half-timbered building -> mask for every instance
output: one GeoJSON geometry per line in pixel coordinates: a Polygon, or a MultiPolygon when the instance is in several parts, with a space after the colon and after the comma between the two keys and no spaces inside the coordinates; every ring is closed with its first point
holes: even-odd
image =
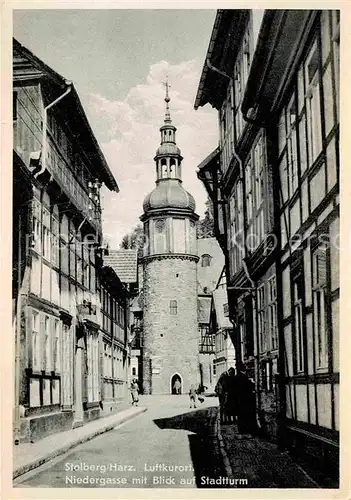
{"type": "Polygon", "coordinates": [[[254,361],[257,404],[261,425],[272,436],[291,449],[302,450],[319,462],[325,474],[338,474],[339,389],[339,273],[338,269],[339,227],[338,223],[339,205],[339,11],[283,10],[252,11],[246,10],[220,10],[217,14],[195,104],[196,108],[209,103],[219,111],[220,135],[219,147],[200,164],[198,174],[214,202],[216,218],[216,235],[225,252],[229,313],[235,324],[234,337],[238,358],[245,362],[249,371],[254,361]]]}
{"type": "Polygon", "coordinates": [[[15,197],[13,239],[15,248],[14,305],[14,323],[16,335],[16,366],[15,439],[33,440],[56,431],[79,425],[100,415],[101,389],[100,303],[97,288],[97,277],[102,266],[102,240],[100,188],[103,183],[112,191],[118,191],[118,187],[93,134],[73,84],[55,72],[14,39],[13,46],[13,117],[14,139],[13,145],[15,197]],[[19,180],[23,185],[23,198],[19,193],[19,180]]]}

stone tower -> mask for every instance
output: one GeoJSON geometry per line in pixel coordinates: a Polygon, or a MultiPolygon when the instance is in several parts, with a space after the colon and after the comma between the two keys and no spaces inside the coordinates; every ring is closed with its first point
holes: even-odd
{"type": "Polygon", "coordinates": [[[199,218],[195,211],[195,200],[183,187],[181,172],[182,157],[175,138],[176,128],[171,121],[169,107],[168,81],[166,83],[166,107],[164,125],[160,127],[161,143],[154,158],[156,166],[156,187],[145,199],[143,205],[144,214],[140,218],[144,225],[145,242],[143,260],[144,318],[144,343],[142,363],[144,394],[172,394],[176,385],[181,393],[187,393],[190,385],[199,383],[199,347],[197,313],[197,273],[196,222],[199,218]]]}

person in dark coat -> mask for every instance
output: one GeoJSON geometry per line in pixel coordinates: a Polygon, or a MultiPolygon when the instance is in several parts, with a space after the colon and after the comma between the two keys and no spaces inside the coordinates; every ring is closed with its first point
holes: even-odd
{"type": "Polygon", "coordinates": [[[235,412],[234,410],[235,402],[235,371],[232,366],[229,370],[222,373],[215,387],[215,391],[219,400],[220,412],[220,418],[222,423],[230,422],[235,412]]]}
{"type": "Polygon", "coordinates": [[[255,388],[253,383],[247,375],[245,365],[238,363],[237,366],[237,372],[235,384],[236,388],[237,402],[238,431],[242,434],[253,434],[257,432],[256,413],[255,388]]]}
{"type": "Polygon", "coordinates": [[[238,403],[237,390],[236,386],[237,384],[235,371],[233,367],[230,367],[228,371],[228,377],[226,381],[226,394],[225,409],[229,422],[235,422],[237,417],[238,410],[237,409],[238,403]]]}

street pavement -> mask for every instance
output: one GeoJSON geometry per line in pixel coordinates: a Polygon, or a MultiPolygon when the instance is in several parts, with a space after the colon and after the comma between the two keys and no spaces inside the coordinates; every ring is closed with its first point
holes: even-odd
{"type": "Polygon", "coordinates": [[[59,488],[242,488],[319,488],[318,484],[295,462],[289,454],[278,449],[276,445],[258,437],[238,434],[236,424],[220,425],[217,398],[209,397],[195,409],[190,409],[188,395],[174,396],[140,396],[140,406],[148,410],[107,432],[73,448],[66,453],[14,479],[14,487],[59,488]]]}
{"type": "Polygon", "coordinates": [[[140,407],[147,407],[148,411],[106,433],[78,446],[67,453],[40,467],[17,478],[14,482],[14,487],[89,488],[174,488],[219,487],[213,483],[216,478],[225,479],[226,474],[215,431],[217,415],[217,398],[206,398],[204,403],[194,409],[189,409],[189,398],[185,395],[178,396],[141,396],[140,407]]]}

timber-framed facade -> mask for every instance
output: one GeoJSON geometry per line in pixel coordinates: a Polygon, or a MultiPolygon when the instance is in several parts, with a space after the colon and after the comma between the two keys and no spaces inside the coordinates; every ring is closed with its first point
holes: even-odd
{"type": "Polygon", "coordinates": [[[233,341],[237,348],[237,358],[243,360],[255,378],[258,414],[266,433],[294,451],[305,448],[327,475],[338,477],[339,385],[339,222],[339,11],[283,10],[276,11],[220,10],[217,15],[195,103],[195,108],[209,103],[219,111],[220,137],[219,149],[201,163],[198,174],[213,199],[217,213],[216,235],[225,252],[229,311],[235,325],[233,341]]]}

